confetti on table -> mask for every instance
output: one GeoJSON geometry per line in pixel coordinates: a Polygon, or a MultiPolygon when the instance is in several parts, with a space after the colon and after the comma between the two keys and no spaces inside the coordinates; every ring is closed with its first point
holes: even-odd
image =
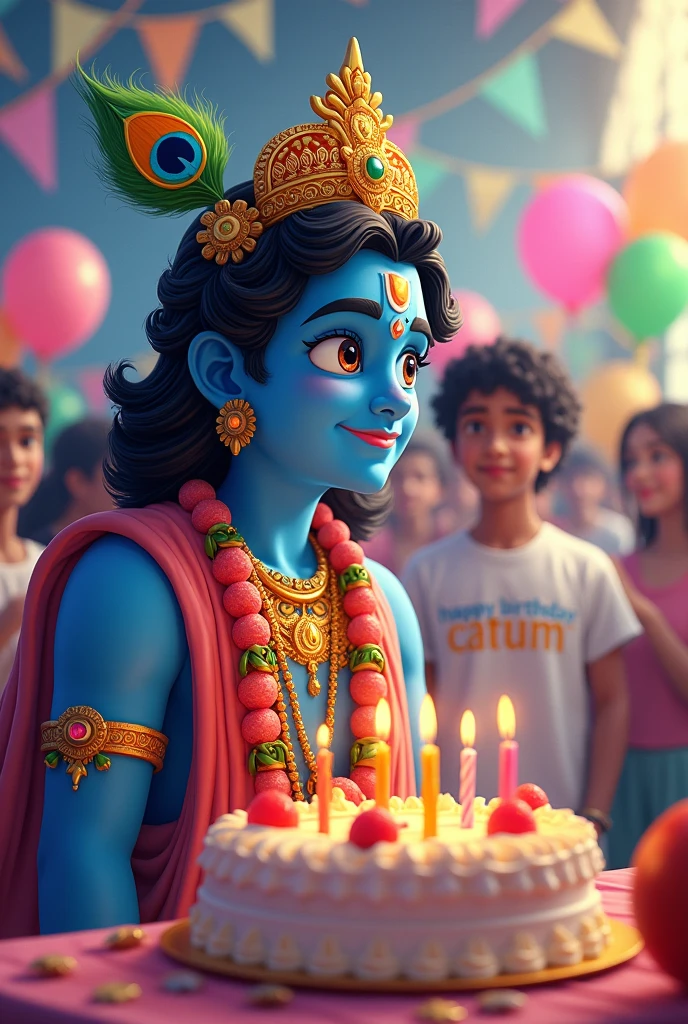
{"type": "Polygon", "coordinates": [[[77,962],[74,957],[61,955],[48,955],[35,960],[30,965],[30,970],[35,974],[42,977],[53,977],[66,976],[72,973],[77,966],[77,962]]]}
{"type": "Polygon", "coordinates": [[[502,1013],[509,1013],[520,1009],[527,1003],[527,996],[522,992],[512,989],[497,989],[483,992],[478,995],[476,1000],[482,1012],[495,1014],[502,1013]]]}
{"type": "Polygon", "coordinates": [[[137,983],[111,982],[100,986],[95,989],[93,993],[93,997],[94,1001],[102,1003],[122,1003],[134,1000],[140,997],[142,993],[141,987],[137,983]]]}
{"type": "Polygon", "coordinates": [[[203,977],[198,973],[191,971],[182,970],[168,974],[163,980],[162,984],[162,988],[169,992],[176,993],[190,993],[198,991],[203,987],[204,981],[203,977]]]}
{"type": "Polygon", "coordinates": [[[292,989],[284,986],[268,984],[256,986],[249,991],[248,998],[248,1002],[253,1005],[266,1006],[279,1006],[288,1004],[293,998],[294,994],[292,989]]]}
{"type": "Polygon", "coordinates": [[[467,1016],[467,1012],[466,1008],[456,1002],[440,998],[433,998],[419,1006],[416,1011],[416,1018],[423,1021],[440,1022],[459,1022],[464,1020],[467,1016]]]}
{"type": "Polygon", "coordinates": [[[139,926],[128,926],[121,927],[109,935],[105,941],[105,945],[109,948],[115,950],[120,950],[133,948],[140,945],[146,938],[146,932],[139,926]]]}

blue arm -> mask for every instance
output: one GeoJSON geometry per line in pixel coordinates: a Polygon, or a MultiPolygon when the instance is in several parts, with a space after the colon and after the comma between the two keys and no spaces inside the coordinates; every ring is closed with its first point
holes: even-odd
{"type": "MultiPolygon", "coordinates": [[[[75,567],[64,591],[56,627],[52,719],[72,705],[85,704],[93,707],[107,720],[130,722],[162,730],[168,696],[186,658],[186,640],[181,612],[168,580],[151,557],[131,541],[109,535],[93,544],[75,567]]],[[[75,793],[63,762],[47,773],[38,860],[40,929],[42,933],[67,931],[137,922],[140,914],[129,860],[142,822],[153,772],[149,762],[114,754],[109,772],[98,772],[92,763],[75,793]]]]}
{"type": "Polygon", "coordinates": [[[421,777],[420,764],[420,752],[421,742],[419,730],[419,718],[421,702],[426,693],[425,670],[422,637],[416,614],[407,592],[394,574],[384,566],[372,560],[366,560],[372,573],[387,597],[396,623],[400,645],[409,712],[417,786],[421,777]]]}

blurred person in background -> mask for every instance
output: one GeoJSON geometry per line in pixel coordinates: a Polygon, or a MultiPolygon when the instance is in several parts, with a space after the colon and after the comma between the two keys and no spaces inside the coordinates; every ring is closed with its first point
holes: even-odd
{"type": "Polygon", "coordinates": [[[667,403],[635,416],[626,427],[621,444],[621,466],[624,488],[638,508],[639,551],[619,561],[616,568],[644,632],[624,650],[630,702],[629,744],[612,811],[615,824],[609,838],[609,868],[627,867],[637,842],[656,817],[673,804],[688,795],[688,406],[667,403]]]}
{"type": "Polygon", "coordinates": [[[397,575],[401,572],[410,556],[418,549],[451,531],[452,525],[447,528],[439,521],[438,513],[444,501],[448,470],[448,461],[440,441],[431,435],[425,435],[411,440],[390,476],[394,499],[393,512],[382,530],[362,545],[368,557],[380,562],[397,575]]]}
{"type": "Polygon", "coordinates": [[[66,428],[55,439],[51,460],[51,467],[32,499],[20,513],[19,528],[23,535],[44,545],[48,544],[54,536],[71,523],[93,513],[110,510],[115,505],[105,488],[103,474],[103,460],[106,454],[110,424],[104,420],[89,417],[66,428]]]}
{"type": "Polygon", "coordinates": [[[26,504],[39,486],[44,464],[44,430],[47,413],[47,401],[40,387],[20,371],[0,369],[0,694],[4,689],[14,660],[22,619],[25,597],[33,569],[43,549],[41,545],[18,534],[18,510],[26,504]]]}
{"type": "Polygon", "coordinates": [[[613,485],[610,471],[603,459],[592,449],[581,447],[573,450],[561,469],[558,483],[559,493],[563,504],[562,515],[557,518],[557,525],[571,534],[594,544],[612,556],[629,554],[635,548],[635,532],[631,519],[607,506],[613,503],[613,485]]]}

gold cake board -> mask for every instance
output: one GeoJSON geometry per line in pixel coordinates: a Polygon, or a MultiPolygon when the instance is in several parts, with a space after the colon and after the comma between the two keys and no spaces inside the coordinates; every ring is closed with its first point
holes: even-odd
{"type": "Polygon", "coordinates": [[[505,987],[511,988],[578,978],[600,972],[619,965],[635,957],[644,945],[638,929],[614,919],[609,919],[612,941],[599,957],[571,966],[553,967],[535,972],[515,974],[503,974],[487,979],[468,979],[453,977],[437,981],[417,981],[409,979],[397,979],[385,981],[363,980],[350,975],[331,977],[313,975],[304,972],[272,971],[262,966],[241,965],[227,957],[215,957],[191,946],[189,920],[185,919],[176,923],[160,936],[161,949],[170,957],[190,967],[242,980],[278,984],[295,987],[368,992],[409,993],[478,990],[505,987]]]}

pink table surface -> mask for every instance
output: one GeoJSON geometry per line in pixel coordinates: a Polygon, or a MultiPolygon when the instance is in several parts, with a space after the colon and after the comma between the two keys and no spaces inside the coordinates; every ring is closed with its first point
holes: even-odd
{"type": "MultiPolygon", "coordinates": [[[[293,1002],[284,1008],[252,1008],[245,1003],[250,985],[208,975],[202,991],[175,996],[159,988],[164,975],[181,968],[157,949],[156,940],[167,924],[146,925],[148,943],[129,951],[112,952],[103,948],[103,939],[112,929],[0,941],[0,1023],[14,1024],[228,1024],[378,1024],[412,1024],[416,1008],[427,996],[352,995],[305,990],[297,991],[293,1002]],[[35,979],[27,975],[26,967],[34,958],[52,953],[69,954],[78,958],[78,971],[69,978],[35,979]],[[98,985],[113,980],[139,983],[144,991],[139,1000],[121,1005],[103,1005],[91,1003],[91,991],[98,985]]],[[[595,1024],[621,1022],[640,1024],[686,1024],[688,1020],[688,994],[656,967],[647,953],[643,952],[631,962],[596,976],[568,982],[527,988],[528,1002],[523,1009],[505,1019],[520,1024],[595,1024]]],[[[607,913],[631,924],[631,870],[604,873],[598,883],[607,913]]],[[[468,1020],[485,1020],[469,992],[450,995],[469,1009],[468,1020]]]]}

